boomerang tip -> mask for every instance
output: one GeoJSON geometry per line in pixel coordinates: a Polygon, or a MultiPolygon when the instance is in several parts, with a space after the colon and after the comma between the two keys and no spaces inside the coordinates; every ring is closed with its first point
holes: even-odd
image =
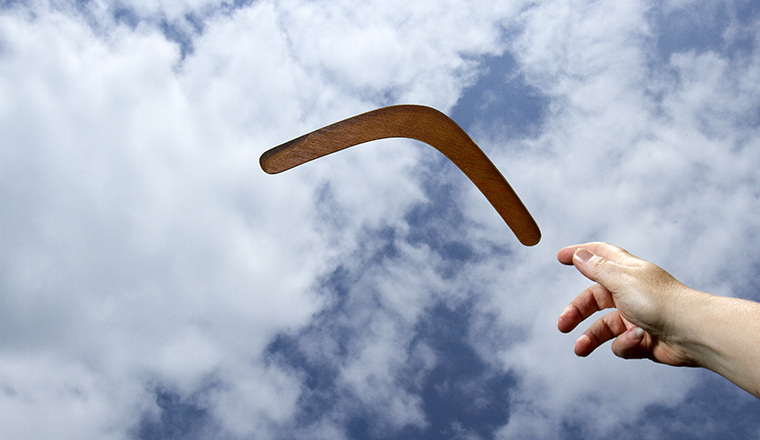
{"type": "Polygon", "coordinates": [[[260,157],[259,163],[263,171],[268,174],[275,174],[280,173],[303,163],[309,160],[303,160],[295,151],[289,151],[302,142],[308,135],[294,139],[264,152],[260,157]]]}
{"type": "Polygon", "coordinates": [[[261,155],[259,162],[262,169],[265,173],[270,174],[276,174],[283,170],[278,170],[271,165],[271,155],[268,155],[269,151],[268,151],[261,155]]]}
{"type": "Polygon", "coordinates": [[[522,234],[516,238],[524,245],[530,247],[537,245],[541,241],[542,235],[536,224],[535,231],[531,231],[531,232],[527,234],[522,234]]]}

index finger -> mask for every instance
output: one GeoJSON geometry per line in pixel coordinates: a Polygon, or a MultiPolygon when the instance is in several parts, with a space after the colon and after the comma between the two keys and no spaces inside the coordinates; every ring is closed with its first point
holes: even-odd
{"type": "Polygon", "coordinates": [[[603,286],[599,284],[595,284],[585,290],[573,300],[570,303],[563,311],[560,316],[558,322],[558,328],[561,332],[566,333],[570,332],[579,324],[593,314],[598,311],[609,308],[614,308],[615,304],[611,293],[603,286]]]}

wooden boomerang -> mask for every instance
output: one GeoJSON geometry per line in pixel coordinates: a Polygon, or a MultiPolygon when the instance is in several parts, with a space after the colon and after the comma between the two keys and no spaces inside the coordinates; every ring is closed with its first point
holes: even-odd
{"type": "Polygon", "coordinates": [[[275,174],[312,160],[358,144],[385,138],[410,138],[429,144],[445,155],[476,185],[505,221],[523,245],[532,246],[539,242],[541,234],[536,223],[517,195],[495,166],[467,134],[452,120],[444,114],[430,107],[415,105],[399,105],[377,109],[330,125],[268,150],[260,158],[261,167],[266,173],[275,174]]]}

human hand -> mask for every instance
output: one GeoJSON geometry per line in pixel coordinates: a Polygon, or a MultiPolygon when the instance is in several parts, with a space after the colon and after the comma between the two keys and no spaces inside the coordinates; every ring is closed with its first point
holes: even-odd
{"type": "Polygon", "coordinates": [[[690,313],[685,305],[701,299],[699,295],[706,295],[685,286],[660,267],[636,257],[621,248],[605,243],[589,243],[562,248],[558,253],[558,258],[561,263],[575,266],[584,276],[598,283],[582,292],[561,314],[558,321],[558,329],[564,333],[572,331],[577,325],[596,312],[608,308],[617,309],[593,323],[575,343],[575,353],[579,356],[587,356],[606,341],[614,338],[611,348],[614,354],[622,358],[647,358],[672,366],[696,366],[688,342],[688,330],[680,325],[682,313],[690,313]]]}

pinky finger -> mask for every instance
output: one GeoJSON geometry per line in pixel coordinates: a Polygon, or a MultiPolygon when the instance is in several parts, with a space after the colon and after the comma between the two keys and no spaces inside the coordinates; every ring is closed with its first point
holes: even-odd
{"type": "Polygon", "coordinates": [[[639,359],[649,357],[649,352],[641,346],[645,336],[645,331],[637,326],[629,328],[629,329],[614,340],[611,346],[613,353],[617,356],[624,359],[639,359]]]}

